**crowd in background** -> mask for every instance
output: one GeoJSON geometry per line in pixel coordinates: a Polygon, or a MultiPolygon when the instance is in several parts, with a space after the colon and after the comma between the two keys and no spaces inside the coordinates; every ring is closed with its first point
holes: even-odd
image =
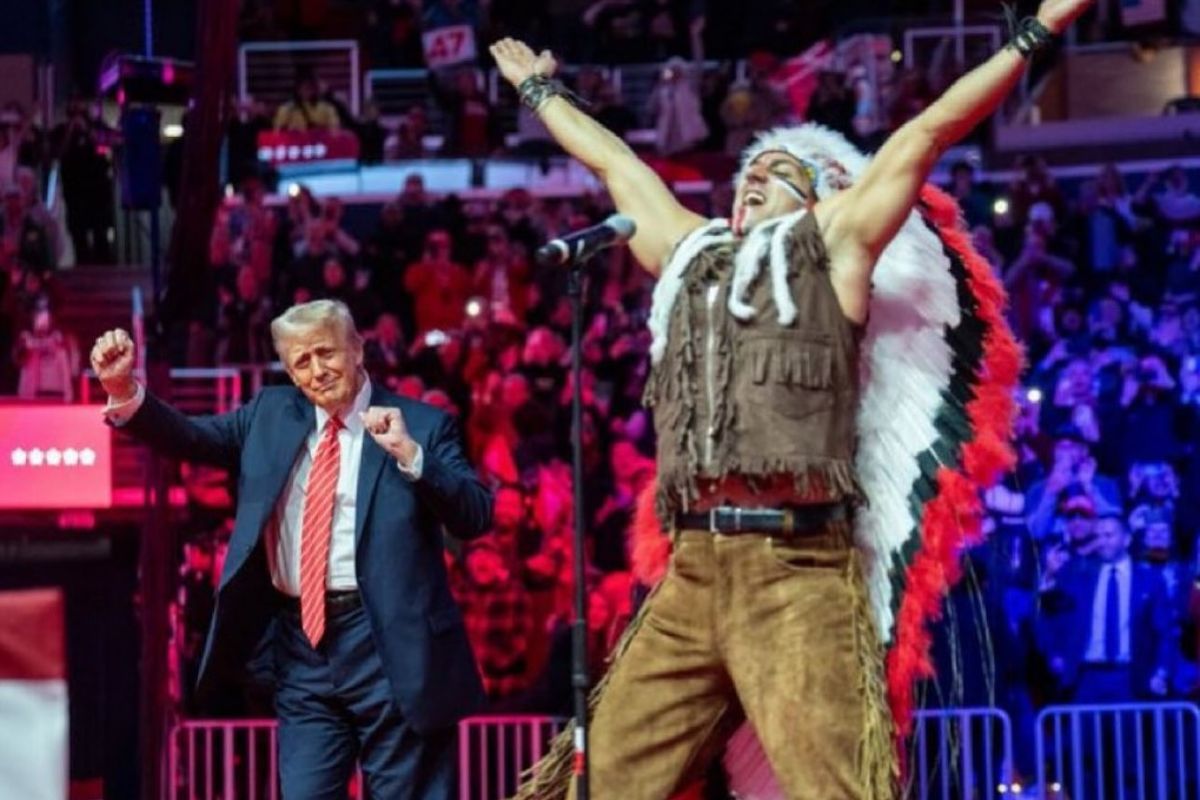
{"type": "Polygon", "coordinates": [[[70,102],[62,122],[50,127],[41,126],[21,103],[9,102],[0,111],[0,381],[0,394],[15,394],[23,398],[71,400],[80,365],[79,349],[71,332],[60,327],[55,318],[61,300],[56,272],[69,249],[73,260],[93,264],[112,264],[114,203],[111,151],[116,136],[102,119],[98,103],[70,102]],[[53,210],[44,201],[53,164],[57,166],[58,193],[72,210],[64,221],[61,209],[53,210]]]}
{"type": "MultiPolygon", "coordinates": [[[[892,19],[944,19],[954,8],[947,0],[895,0],[884,7],[866,0],[800,3],[795,0],[748,0],[735,4],[713,0],[559,0],[551,3],[522,0],[374,0],[363,4],[297,3],[282,4],[269,0],[248,0],[242,4],[241,39],[359,38],[373,66],[423,67],[422,31],[453,24],[471,24],[481,42],[509,35],[546,44],[578,64],[598,60],[617,63],[663,60],[672,56],[729,58],[759,47],[779,55],[790,54],[843,27],[887,26],[892,19]]],[[[1102,2],[1081,21],[1078,34],[1083,41],[1135,38],[1140,35],[1200,35],[1200,5],[1193,0],[1165,3],[1163,21],[1126,27],[1118,2],[1102,2]]],[[[967,13],[994,21],[997,8],[992,3],[967,1],[967,13]]],[[[1019,4],[1022,11],[1034,6],[1019,4]]]]}
{"type": "MultiPolygon", "coordinates": [[[[1087,588],[1098,570],[1132,569],[1135,591],[1118,594],[1129,633],[1093,659],[1117,658],[1137,667],[1130,693],[1109,700],[1198,696],[1200,526],[1200,200],[1182,168],[1147,176],[1131,191],[1116,166],[1065,190],[1037,159],[1024,159],[1010,185],[981,186],[969,164],[955,166],[951,186],[980,251],[991,261],[1011,294],[1010,320],[1028,349],[1029,368],[1020,399],[1016,469],[987,493],[989,543],[969,555],[984,593],[993,646],[967,660],[995,659],[999,680],[986,689],[1022,725],[1031,725],[1033,708],[1052,701],[1098,701],[1079,680],[1094,638],[1095,599],[1087,588]]],[[[298,192],[279,212],[266,206],[257,180],[219,216],[212,240],[213,296],[195,326],[195,363],[240,362],[270,357],[267,325],[274,311],[306,298],[335,297],[348,303],[366,334],[366,364],[374,380],[460,416],[471,456],[497,491],[495,532],[450,556],[457,591],[491,696],[500,709],[566,712],[571,531],[566,343],[570,324],[561,271],[540,268],[530,257],[539,242],[597,220],[609,211],[602,198],[540,199],[516,189],[491,202],[430,197],[414,175],[361,236],[346,229],[341,201],[298,192]]],[[[640,401],[648,341],[644,322],[652,282],[619,250],[591,275],[584,346],[585,476],[590,602],[597,668],[633,608],[626,539],[634,498],[653,472],[653,430],[640,401]]],[[[714,192],[708,212],[720,213],[729,202],[723,188],[714,192]]]]}
{"type": "MultiPolygon", "coordinates": [[[[984,186],[968,163],[955,166],[949,186],[980,249],[1011,294],[1010,321],[1029,352],[1017,430],[1018,467],[986,493],[988,542],[968,555],[990,634],[989,647],[966,648],[965,703],[999,702],[1025,733],[1043,704],[1200,696],[1200,209],[1196,175],[1179,168],[1129,179],[1114,165],[1080,182],[1061,184],[1038,159],[1021,159],[1011,184],[984,186]],[[1134,679],[1126,692],[1080,680],[1091,663],[1131,664],[1134,679]],[[1116,574],[1132,589],[1091,591],[1116,574]]],[[[562,270],[542,268],[530,257],[540,242],[596,222],[611,211],[604,197],[540,198],[518,188],[490,201],[431,196],[415,174],[367,225],[349,223],[343,202],[298,188],[282,207],[268,203],[270,180],[257,169],[256,136],[261,130],[343,126],[358,133],[365,162],[429,156],[426,105],[388,123],[370,106],[357,118],[310,75],[300,74],[294,99],[274,110],[257,103],[230,109],[226,173],[238,192],[217,211],[209,247],[209,286],[194,304],[186,357],[189,365],[260,364],[275,360],[267,325],[292,303],[325,296],[345,301],[365,334],[366,368],[375,382],[459,416],[470,456],[496,491],[495,529],[481,540],[448,550],[452,580],[495,709],[569,713],[572,528],[567,350],[570,319],[562,270]]],[[[55,267],[66,245],[86,264],[112,261],[111,131],[91,106],[73,103],[64,123],[43,132],[13,105],[0,117],[0,354],[0,392],[70,400],[79,349],[55,323],[55,267]],[[59,161],[68,213],[67,237],[39,198],[46,165],[59,161]]],[[[647,367],[646,319],[652,282],[625,251],[613,251],[588,278],[583,389],[589,620],[595,676],[630,615],[638,589],[629,571],[626,540],[636,496],[653,476],[654,431],[640,400],[647,367]]],[[[568,2],[571,14],[539,21],[552,40],[557,25],[593,27],[613,60],[625,46],[666,60],[647,108],[628,109],[601,68],[576,71],[569,78],[596,117],[618,132],[653,127],[657,159],[692,153],[736,155],[753,132],[795,115],[795,106],[768,79],[780,63],[768,52],[751,58],[740,80],[726,67],[698,71],[690,60],[701,3],[568,2]]],[[[184,474],[194,512],[182,562],[179,639],[185,672],[204,631],[229,525],[227,476],[188,467],[184,474]]],[[[473,69],[435,76],[444,154],[484,157],[501,151],[543,156],[554,148],[531,115],[517,116],[515,147],[506,137],[473,69]]],[[[821,72],[805,114],[868,145],[924,107],[938,92],[928,75],[898,72],[884,108],[865,107],[860,74],[821,72]]],[[[411,2],[377,3],[373,25],[399,59],[419,54],[419,19],[411,2]]],[[[723,176],[699,210],[726,214],[731,194],[723,176]]],[[[262,3],[245,3],[245,25],[266,24],[262,3]]],[[[1030,736],[1019,736],[1018,767],[1031,773],[1030,736]]],[[[441,3],[446,14],[471,3],[441,3]]]]}

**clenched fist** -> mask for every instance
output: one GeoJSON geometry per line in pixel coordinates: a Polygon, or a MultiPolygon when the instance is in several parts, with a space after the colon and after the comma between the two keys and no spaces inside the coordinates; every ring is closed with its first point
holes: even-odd
{"type": "Polygon", "coordinates": [[[373,406],[360,415],[366,432],[390,455],[406,467],[411,465],[416,456],[418,445],[409,434],[401,412],[398,408],[373,406]]]}
{"type": "Polygon", "coordinates": [[[121,329],[115,329],[102,334],[96,341],[91,351],[90,358],[91,367],[96,374],[103,387],[115,404],[129,400],[136,394],[137,385],[133,377],[135,358],[135,347],[133,341],[127,332],[121,329]]]}

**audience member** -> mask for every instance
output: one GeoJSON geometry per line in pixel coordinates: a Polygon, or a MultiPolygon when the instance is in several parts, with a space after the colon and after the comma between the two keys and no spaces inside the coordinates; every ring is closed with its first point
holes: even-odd
{"type": "Polygon", "coordinates": [[[427,235],[423,257],[408,266],[405,273],[405,289],[411,295],[414,309],[416,335],[423,336],[434,331],[454,330],[460,328],[465,319],[467,302],[471,292],[471,275],[465,268],[452,259],[450,233],[444,229],[434,229],[427,235]]]}
{"type": "Polygon", "coordinates": [[[682,59],[675,57],[666,63],[649,98],[646,109],[647,119],[655,131],[656,146],[660,155],[671,156],[691,150],[708,136],[709,131],[702,114],[699,87],[701,76],[682,59]]]}
{"type": "Polygon", "coordinates": [[[329,102],[321,97],[318,82],[314,73],[310,70],[301,70],[297,76],[293,95],[291,99],[279,107],[275,116],[273,125],[276,130],[291,131],[329,131],[336,130],[341,126],[337,109],[329,102]]]}
{"type": "Polygon", "coordinates": [[[56,266],[53,227],[47,227],[45,217],[41,217],[27,205],[25,192],[14,178],[3,190],[3,206],[0,210],[0,268],[6,271],[14,269],[19,271],[30,270],[46,273],[56,266]]]}
{"type": "Polygon", "coordinates": [[[468,635],[483,677],[488,697],[494,700],[515,694],[528,684],[526,652],[531,623],[529,597],[518,574],[511,566],[514,559],[513,546],[492,533],[470,543],[460,559],[452,588],[463,613],[468,635]]]}
{"type": "Polygon", "coordinates": [[[68,105],[66,122],[56,128],[51,135],[55,153],[59,161],[63,195],[67,208],[67,221],[77,262],[81,264],[107,264],[113,261],[112,239],[114,218],[112,165],[108,153],[108,139],[112,137],[96,105],[73,99],[68,105]]]}
{"type": "Polygon", "coordinates": [[[24,399],[45,400],[53,399],[65,403],[71,403],[74,398],[74,382],[77,371],[78,354],[73,339],[56,325],[47,303],[41,303],[33,313],[30,327],[18,335],[14,359],[19,368],[18,396],[24,399]]]}

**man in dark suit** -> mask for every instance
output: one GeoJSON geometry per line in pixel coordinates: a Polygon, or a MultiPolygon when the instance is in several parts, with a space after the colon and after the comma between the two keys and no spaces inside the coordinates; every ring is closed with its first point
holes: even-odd
{"type": "MultiPolygon", "coordinates": [[[[1130,536],[1123,517],[1111,513],[1100,517],[1095,524],[1096,549],[1093,558],[1073,558],[1071,565],[1054,576],[1042,596],[1045,615],[1039,632],[1050,664],[1069,702],[1081,705],[1111,705],[1161,697],[1167,693],[1173,648],[1171,616],[1161,577],[1147,565],[1130,560],[1130,536]]],[[[1105,796],[1116,796],[1120,785],[1132,790],[1138,772],[1135,751],[1129,744],[1138,737],[1138,721],[1128,713],[1104,722],[1101,736],[1099,718],[1085,715],[1081,719],[1086,731],[1097,730],[1095,737],[1085,736],[1081,744],[1082,784],[1075,787],[1081,797],[1102,797],[1100,786],[1105,786],[1105,796]]]]}
{"type": "Polygon", "coordinates": [[[1043,641],[1047,643],[1049,663],[1072,702],[1088,704],[1120,703],[1166,694],[1173,647],[1171,617],[1161,578],[1150,567],[1129,558],[1130,536],[1123,517],[1112,513],[1096,520],[1097,557],[1066,571],[1042,594],[1047,626],[1043,632],[1043,641]]]}
{"type": "Polygon", "coordinates": [[[134,345],[125,331],[110,331],[97,339],[90,361],[109,396],[108,419],[169,456],[238,470],[238,509],[198,680],[200,696],[209,695],[238,673],[266,634],[275,658],[280,777],[285,799],[343,798],[356,760],[361,763],[371,797],[449,800],[454,793],[454,724],[481,704],[482,692],[460,613],[451,596],[443,560],[441,527],[460,539],[475,538],[490,527],[491,498],[464,457],[455,423],[447,414],[372,386],[363,368],[362,340],[344,303],[322,300],[293,307],[271,323],[272,339],[294,386],[266,388],[235,413],[189,418],[149,394],[133,379],[134,345]]]}

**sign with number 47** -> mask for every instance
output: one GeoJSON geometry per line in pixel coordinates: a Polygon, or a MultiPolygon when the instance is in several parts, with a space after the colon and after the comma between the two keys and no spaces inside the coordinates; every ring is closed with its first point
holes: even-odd
{"type": "Polygon", "coordinates": [[[475,34],[472,25],[456,25],[434,29],[423,34],[422,38],[426,63],[429,68],[434,69],[474,61],[476,54],[475,34]]]}

